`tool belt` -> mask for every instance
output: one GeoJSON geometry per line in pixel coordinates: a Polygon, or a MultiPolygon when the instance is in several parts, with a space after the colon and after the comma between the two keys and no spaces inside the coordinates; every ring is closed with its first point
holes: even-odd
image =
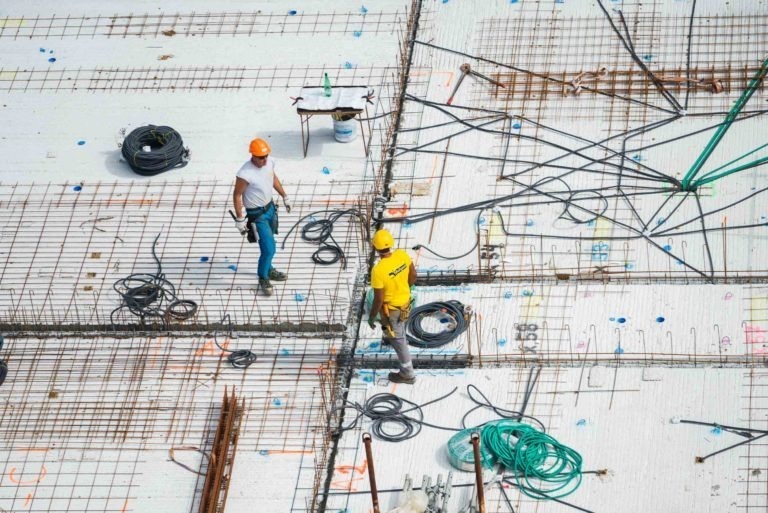
{"type": "Polygon", "coordinates": [[[273,201],[270,201],[267,205],[251,209],[249,208],[246,209],[246,215],[248,220],[247,227],[247,239],[249,243],[254,243],[258,242],[258,235],[255,226],[256,221],[271,208],[274,208],[274,215],[270,222],[270,228],[274,235],[278,235],[278,216],[277,209],[273,201]]]}
{"type": "Polygon", "coordinates": [[[387,319],[389,316],[389,310],[399,310],[399,321],[403,322],[407,321],[408,317],[409,317],[411,308],[410,304],[399,307],[395,307],[390,305],[383,305],[387,319]]]}

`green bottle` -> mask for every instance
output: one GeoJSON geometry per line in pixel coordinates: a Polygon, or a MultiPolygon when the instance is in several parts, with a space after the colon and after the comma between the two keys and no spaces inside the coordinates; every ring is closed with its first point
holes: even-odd
{"type": "Polygon", "coordinates": [[[324,81],[323,85],[324,95],[326,97],[331,97],[332,95],[332,90],[329,78],[327,73],[324,73],[324,81]]]}

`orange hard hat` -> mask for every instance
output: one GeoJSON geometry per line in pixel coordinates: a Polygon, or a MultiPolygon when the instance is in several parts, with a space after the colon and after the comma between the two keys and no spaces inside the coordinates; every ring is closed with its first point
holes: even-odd
{"type": "Polygon", "coordinates": [[[260,138],[256,138],[251,141],[249,148],[250,153],[255,156],[259,157],[263,157],[267,156],[271,153],[271,149],[267,142],[260,138]]]}

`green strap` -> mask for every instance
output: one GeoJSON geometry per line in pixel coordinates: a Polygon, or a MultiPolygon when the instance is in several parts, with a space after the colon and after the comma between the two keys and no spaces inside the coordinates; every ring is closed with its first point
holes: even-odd
{"type": "Polygon", "coordinates": [[[723,172],[713,176],[704,176],[695,182],[695,186],[701,185],[715,181],[720,178],[727,176],[734,173],[755,167],[764,163],[768,162],[768,157],[764,157],[751,162],[723,172]]]}

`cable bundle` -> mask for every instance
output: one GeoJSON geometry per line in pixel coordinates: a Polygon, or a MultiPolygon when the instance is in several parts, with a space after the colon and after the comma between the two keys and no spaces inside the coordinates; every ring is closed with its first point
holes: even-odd
{"type": "Polygon", "coordinates": [[[417,404],[390,393],[380,393],[372,396],[362,404],[348,401],[342,406],[334,409],[338,411],[353,409],[358,413],[347,425],[341,426],[338,431],[339,434],[350,429],[354,429],[364,416],[372,420],[370,428],[371,433],[379,439],[390,442],[400,442],[417,436],[424,425],[439,429],[456,431],[456,429],[437,426],[424,422],[422,407],[438,402],[452,395],[458,388],[454,388],[447,394],[422,404],[417,404]],[[410,413],[414,416],[406,415],[410,413]]]}
{"type": "Polygon", "coordinates": [[[513,474],[510,478],[523,494],[535,499],[557,499],[573,493],[581,484],[582,476],[582,456],[574,450],[560,443],[552,437],[530,425],[511,420],[499,420],[487,424],[482,428],[481,439],[483,446],[495,456],[513,474]]]}
{"type": "Polygon", "coordinates": [[[136,273],[120,279],[113,283],[113,289],[120,295],[122,303],[110,313],[110,320],[115,326],[115,314],[126,308],[134,315],[139,316],[142,322],[146,318],[160,318],[165,326],[170,319],[179,320],[187,320],[196,314],[198,306],[194,301],[178,299],[174,285],[166,279],[162,271],[161,263],[155,252],[155,246],[161,234],[157,234],[152,246],[152,254],[157,264],[157,273],[136,273]]]}
{"type": "Polygon", "coordinates": [[[304,220],[310,219],[301,229],[301,237],[304,241],[321,246],[312,255],[313,262],[320,265],[331,265],[341,260],[343,268],[346,268],[346,255],[332,235],[334,224],[341,218],[348,215],[356,217],[366,226],[362,214],[356,209],[348,209],[346,210],[326,210],[313,212],[304,216],[291,227],[282,243],[281,248],[284,249],[287,238],[304,220]],[[315,219],[319,215],[325,215],[325,218],[315,219]]]}
{"type": "MultiPolygon", "coordinates": [[[[234,368],[243,369],[247,369],[249,366],[257,361],[257,355],[248,349],[237,349],[231,350],[221,346],[217,339],[217,335],[218,331],[215,331],[213,335],[214,342],[221,351],[228,353],[227,360],[234,368]]],[[[231,318],[229,314],[225,314],[220,323],[223,325],[226,320],[227,324],[227,336],[230,340],[233,336],[231,318]]]]}
{"type": "Polygon", "coordinates": [[[451,342],[467,329],[467,322],[464,304],[457,301],[452,300],[445,302],[435,302],[422,305],[413,309],[406,323],[406,338],[411,346],[423,348],[436,348],[451,342]],[[421,326],[424,318],[438,314],[450,318],[452,324],[445,330],[435,333],[428,332],[421,326]]]}
{"type": "Polygon", "coordinates": [[[145,176],[152,176],[177,167],[184,167],[188,164],[189,150],[184,148],[182,139],[179,133],[171,127],[149,125],[142,127],[136,128],[127,135],[122,145],[122,154],[135,173],[145,176]],[[144,151],[144,147],[150,147],[149,151],[144,151]]]}

